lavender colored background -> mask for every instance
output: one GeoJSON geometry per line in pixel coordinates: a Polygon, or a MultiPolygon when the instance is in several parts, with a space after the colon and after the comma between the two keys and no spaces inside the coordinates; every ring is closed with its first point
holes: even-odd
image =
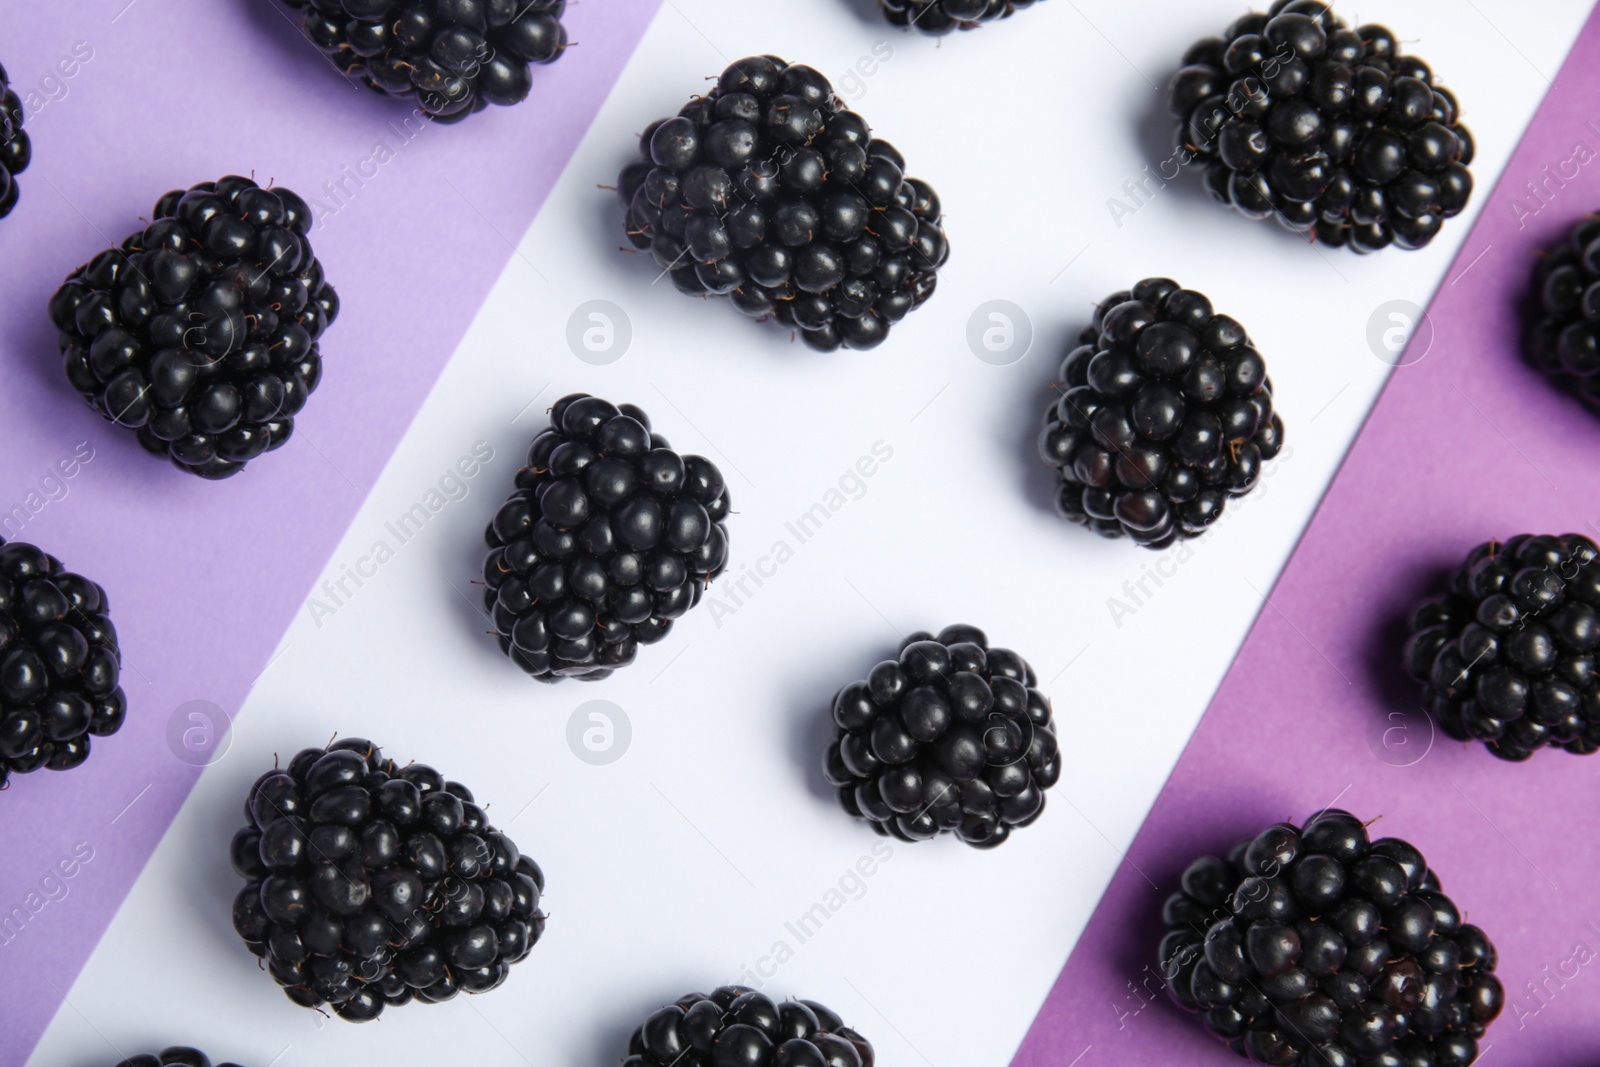
{"type": "Polygon", "coordinates": [[[1516,766],[1433,733],[1412,686],[1395,667],[1408,609],[1477,543],[1522,532],[1582,532],[1600,538],[1600,421],[1548,385],[1517,358],[1518,305],[1537,253],[1600,203],[1600,162],[1578,163],[1574,146],[1600,153],[1600,16],[1592,16],[1430,308],[1433,341],[1418,361],[1425,328],[1414,334],[1408,364],[1397,369],[1014,1060],[1014,1067],[1154,1063],[1231,1064],[1242,1063],[1166,1000],[1154,967],[1161,904],[1189,859],[1205,851],[1221,851],[1272,823],[1336,805],[1378,822],[1373,834],[1406,837],[1422,849],[1458,905],[1496,941],[1509,1005],[1481,1045],[1492,1063],[1579,1067],[1600,1058],[1600,913],[1593,894],[1600,867],[1594,813],[1600,805],[1600,763],[1552,750],[1516,766]],[[1542,200],[1529,194],[1528,181],[1544,185],[1542,200]]]}
{"type": "Polygon", "coordinates": [[[27,521],[6,531],[42,546],[106,586],[122,641],[128,724],[75,772],[16,777],[0,802],[0,919],[20,908],[29,919],[0,934],[0,1065],[25,1060],[199,773],[168,746],[169,717],[187,701],[209,701],[230,715],[240,706],[312,583],[582,136],[657,7],[659,0],[609,0],[572,6],[566,20],[574,47],[556,65],[535,69],[533,97],[519,108],[490,110],[455,128],[405,122],[412,109],[347,83],[269,0],[197,4],[174,0],[84,0],[70,4],[9,4],[0,15],[0,58],[24,104],[35,153],[17,210],[0,225],[0,346],[7,388],[0,392],[0,518],[19,504],[27,521]],[[324,212],[312,241],[344,303],[340,318],[324,337],[325,377],[287,446],[224,483],[205,484],[143,454],[130,435],[99,420],[65,383],[44,305],[71,268],[136,228],[161,192],[225,174],[251,174],[295,189],[324,212]],[[40,885],[81,842],[93,855],[72,878],[40,885]],[[71,479],[41,483],[84,443],[94,456],[71,479]],[[89,61],[58,67],[75,49],[89,61]]]}

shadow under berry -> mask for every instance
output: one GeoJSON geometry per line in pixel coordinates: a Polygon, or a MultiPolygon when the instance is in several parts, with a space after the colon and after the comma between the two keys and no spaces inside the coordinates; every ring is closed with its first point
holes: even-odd
{"type": "Polygon", "coordinates": [[[890,25],[885,17],[878,0],[838,0],[842,5],[850,10],[864,23],[882,29],[900,29],[890,25]]]}
{"type": "MultiPolygon", "coordinates": [[[[300,13],[285,7],[277,0],[251,0],[232,6],[255,24],[257,36],[268,40],[268,47],[277,49],[303,69],[305,77],[324,81],[329,92],[340,92],[337,82],[341,79],[362,96],[377,98],[377,94],[353,77],[346,75],[321,52],[313,41],[303,32],[300,13]]],[[[347,99],[340,104],[349,105],[347,99]]]]}
{"type": "Polygon", "coordinates": [[[823,771],[824,756],[834,736],[832,713],[833,699],[841,688],[866,674],[871,665],[881,659],[892,658],[894,646],[885,645],[876,658],[849,653],[838,666],[824,670],[811,669],[792,679],[783,687],[790,703],[785,709],[787,750],[809,792],[841,819],[853,821],[840,805],[837,789],[826,780],[823,771]]]}
{"type": "Polygon", "coordinates": [[[592,1025],[590,1030],[592,1053],[582,1058],[582,1062],[601,1064],[614,1064],[626,1057],[631,1035],[651,1014],[672,1002],[679,994],[676,987],[664,987],[653,996],[647,993],[636,997],[608,996],[604,1003],[617,1010],[600,1012],[591,1016],[592,1025]]]}
{"type": "Polygon", "coordinates": [[[1423,711],[1421,685],[1408,674],[1404,666],[1402,652],[1410,632],[1409,617],[1421,601],[1445,593],[1451,575],[1459,563],[1441,558],[1418,567],[1401,581],[1391,586],[1393,599],[1377,608],[1363,647],[1363,661],[1369,682],[1377,697],[1371,709],[1372,714],[1385,718],[1397,711],[1413,709],[1423,711]]]}
{"type": "Polygon", "coordinates": [[[1068,323],[1045,338],[1036,339],[1033,349],[1016,366],[1022,373],[1012,376],[1019,381],[1018,396],[1006,408],[1000,432],[1006,449],[1015,449],[1018,455],[1020,488],[1027,503],[1052,516],[1057,516],[1056,501],[1059,490],[1059,477],[1055,469],[1045,462],[1039,452],[1039,438],[1044,425],[1046,412],[1054,406],[1061,394],[1059,370],[1062,360],[1075,345],[1077,334],[1084,323],[1068,323]],[[1017,418],[1015,412],[1023,412],[1025,417],[1017,418]]]}

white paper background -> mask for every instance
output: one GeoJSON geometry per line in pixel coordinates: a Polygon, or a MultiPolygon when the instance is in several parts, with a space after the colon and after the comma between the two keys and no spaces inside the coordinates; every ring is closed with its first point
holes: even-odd
{"type": "MultiPolygon", "coordinates": [[[[240,715],[229,752],[206,772],[30,1062],[84,1067],[181,1041],[256,1067],[362,1063],[603,1064],[621,1059],[630,1027],[678,994],[735,980],[784,941],[795,953],[762,986],[770,995],[822,999],[872,1038],[886,1066],[999,1067],[1008,1061],[1230,661],[1388,371],[1365,340],[1373,311],[1394,298],[1426,303],[1468,230],[1459,218],[1427,252],[1356,258],[1229,215],[1184,178],[1115,223],[1106,201],[1171,152],[1160,88],[1187,44],[1239,14],[1232,3],[1049,0],[1007,23],[940,43],[890,30],[864,0],[669,0],[324,574],[335,581],[463,456],[484,441],[496,458],[331,617],[300,615],[240,715]],[[941,193],[954,252],[935,297],[874,352],[817,356],[772,326],[678,295],[644,258],[619,252],[621,214],[608,185],[647,121],[671,112],[733,58],[772,50],[819,67],[941,193]],[[228,906],[239,885],[225,858],[246,785],[265,767],[335,733],[373,737],[398,760],[420,759],[467,783],[549,876],[547,937],[495,994],[388,1012],[377,1025],[353,1026],[292,1006],[232,934],[228,906]],[[482,535],[550,401],[575,389],[642,404],[675,446],[718,461],[733,491],[733,567],[714,595],[784,538],[795,554],[731,613],[699,608],[630,669],[599,685],[534,686],[496,652],[475,606],[482,535]],[[1292,448],[1249,499],[1118,626],[1106,603],[1158,562],[1158,555],[1093,537],[1056,519],[1032,439],[1057,360],[1097,299],[1153,273],[1174,276],[1244,322],[1267,357],[1292,448]],[[973,622],[1032,660],[1058,710],[1065,771],[1042,820],[990,854],[945,841],[894,850],[804,944],[786,927],[832,891],[880,839],[844,816],[817,774],[830,694],[887,654],[903,631],[973,622]],[[981,363],[964,341],[970,315],[993,298],[1021,305],[1032,323],[1032,349],[1010,367],[981,363]],[[568,317],[593,298],[624,308],[633,338],[619,362],[590,367],[568,350],[568,317]],[[633,739],[618,762],[592,767],[568,749],[568,717],[596,698],[624,708],[633,739]],[[800,545],[785,530],[881,440],[894,453],[815,537],[800,545]],[[886,42],[893,55],[859,83],[842,77],[886,42]]],[[[1510,210],[1486,195],[1582,22],[1583,0],[1475,0],[1395,0],[1380,15],[1457,90],[1480,148],[1473,210],[1510,210]]]]}

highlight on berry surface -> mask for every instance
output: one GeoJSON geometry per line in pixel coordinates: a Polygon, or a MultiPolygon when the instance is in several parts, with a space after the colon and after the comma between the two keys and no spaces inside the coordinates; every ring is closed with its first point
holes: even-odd
{"type": "Polygon", "coordinates": [[[1250,13],[1236,20],[1219,36],[1203,38],[1188,50],[1167,88],[1167,106],[1177,123],[1178,161],[1203,169],[1205,185],[1214,198],[1252,219],[1274,219],[1285,228],[1331,246],[1346,246],[1361,254],[1391,246],[1422,248],[1438,234],[1444,220],[1462,212],[1472,193],[1473,138],[1460,119],[1460,105],[1423,60],[1404,54],[1395,33],[1375,23],[1351,29],[1324,0],[1277,0],[1266,13],[1250,13]]]}
{"type": "Polygon", "coordinates": [[[20,192],[16,176],[26,169],[31,159],[31,142],[23,127],[25,112],[21,99],[10,85],[4,67],[0,65],[0,218],[7,216],[17,204],[20,192]]]}
{"type": "Polygon", "coordinates": [[[690,993],[652,1014],[631,1035],[624,1067],[874,1067],[875,1056],[872,1044],[857,1031],[845,1025],[839,1015],[815,1000],[776,1000],[742,985],[727,985],[706,993],[690,993]]]}
{"type": "Polygon", "coordinates": [[[641,134],[638,159],[624,167],[616,185],[626,213],[626,236],[634,249],[650,253],[658,272],[685,294],[727,297],[740,312],[759,321],[773,319],[793,328],[807,345],[823,351],[872,348],[884,341],[891,327],[930,297],[949,253],[938,196],[927,182],[906,176],[906,160],[892,145],[873,134],[863,117],[847,109],[827,78],[815,69],[771,56],[754,56],[730,64],[706,96],[695,96],[676,116],[651,123],[641,134]]]}
{"type": "Polygon", "coordinates": [[[1481,929],[1467,922],[1417,848],[1399,838],[1370,839],[1367,826],[1348,812],[1329,809],[1313,815],[1302,827],[1279,822],[1231,850],[1226,857],[1202,856],[1189,865],[1161,911],[1165,932],[1157,956],[1169,999],[1200,1020],[1211,1035],[1253,1063],[1333,1067],[1380,1063],[1465,1067],[1479,1057],[1479,1042],[1504,1005],[1495,948],[1481,929]]]}
{"type": "Polygon", "coordinates": [[[1577,221],[1558,243],[1539,259],[1523,309],[1524,329],[1523,352],[1529,363],[1560,387],[1578,398],[1593,411],[1600,413],[1600,283],[1600,216],[1588,215],[1577,221]]]}

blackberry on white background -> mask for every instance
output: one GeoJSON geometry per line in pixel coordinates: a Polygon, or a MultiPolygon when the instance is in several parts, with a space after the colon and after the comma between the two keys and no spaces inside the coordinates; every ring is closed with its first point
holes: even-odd
{"type": "Polygon", "coordinates": [[[1009,17],[1032,6],[1037,0],[879,0],[879,5],[887,20],[893,25],[909,27],[930,35],[942,35],[957,30],[975,29],[987,23],[1009,17]]]}
{"type": "Polygon", "coordinates": [[[873,1045],[826,1006],[811,1000],[777,1001],[748,987],[732,985],[717,988],[709,994],[691,993],[658,1010],[633,1032],[623,1067],[875,1067],[873,1045]]]}
{"type": "Polygon", "coordinates": [[[191,1047],[173,1046],[154,1054],[141,1054],[132,1056],[120,1062],[116,1067],[238,1067],[231,1063],[218,1063],[214,1065],[208,1056],[199,1050],[191,1047]]]}

